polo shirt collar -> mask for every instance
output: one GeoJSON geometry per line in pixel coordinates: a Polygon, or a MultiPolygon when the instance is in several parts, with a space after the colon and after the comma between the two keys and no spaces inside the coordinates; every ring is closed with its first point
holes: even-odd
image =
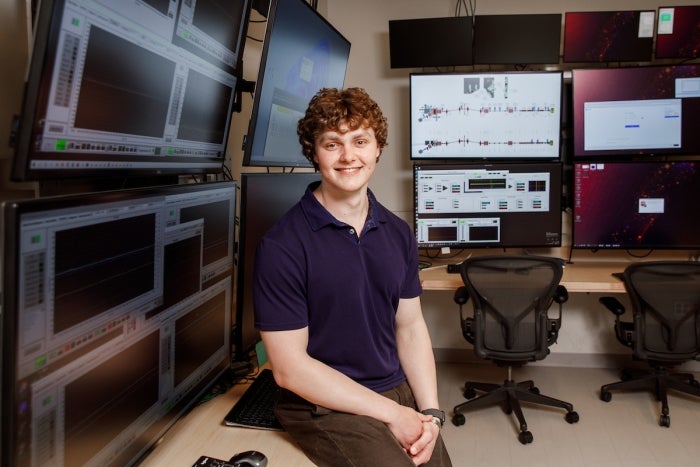
{"type": "MultiPolygon", "coordinates": [[[[317,231],[326,226],[332,225],[343,228],[347,225],[339,221],[326,210],[313,194],[313,191],[320,185],[321,181],[315,181],[308,185],[305,193],[300,202],[302,209],[312,230],[317,231]]],[[[386,222],[385,213],[379,208],[379,204],[371,190],[368,189],[369,208],[369,212],[365,227],[365,231],[375,228],[386,222]]]]}

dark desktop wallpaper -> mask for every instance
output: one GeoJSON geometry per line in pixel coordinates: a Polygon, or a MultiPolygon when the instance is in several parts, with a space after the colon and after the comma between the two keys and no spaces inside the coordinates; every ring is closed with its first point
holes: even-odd
{"type": "Polygon", "coordinates": [[[594,62],[617,61],[648,61],[652,58],[653,37],[639,37],[639,27],[640,11],[601,11],[599,12],[566,12],[565,17],[564,40],[564,49],[563,58],[564,62],[594,62]]]}
{"type": "Polygon", "coordinates": [[[679,59],[686,58],[696,58],[700,56],[700,5],[682,6],[675,7],[675,12],[673,22],[673,34],[657,34],[655,53],[656,58],[675,58],[679,59]]]}
{"type": "Polygon", "coordinates": [[[589,102],[664,99],[676,99],[676,80],[680,78],[700,78],[700,65],[671,65],[665,66],[631,67],[588,69],[574,69],[572,80],[573,98],[573,117],[574,157],[605,156],[619,156],[639,154],[674,155],[700,153],[700,133],[696,124],[700,120],[700,93],[696,93],[699,97],[686,97],[682,99],[682,114],[681,147],[677,149],[668,149],[604,150],[586,151],[584,144],[584,103],[589,102]]]}
{"type": "Polygon", "coordinates": [[[689,162],[577,163],[574,170],[574,209],[573,238],[574,248],[601,248],[700,248],[700,219],[698,208],[700,197],[700,161],[689,162]],[[662,207],[652,204],[662,202],[662,207]]]}

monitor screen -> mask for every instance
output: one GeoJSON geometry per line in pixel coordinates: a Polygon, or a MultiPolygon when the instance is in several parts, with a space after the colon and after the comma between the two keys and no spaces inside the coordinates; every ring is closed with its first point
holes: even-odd
{"type": "Polygon", "coordinates": [[[390,68],[396,68],[455,66],[472,65],[472,17],[464,16],[452,17],[428,18],[393,20],[389,20],[390,68]]]}
{"type": "Polygon", "coordinates": [[[574,69],[572,73],[574,158],[581,158],[605,156],[611,159],[628,159],[633,156],[668,155],[700,155],[700,133],[697,129],[700,118],[700,65],[679,65],[593,69],[574,69]]]}
{"type": "Polygon", "coordinates": [[[147,2],[107,2],[96,0],[41,1],[29,73],[26,83],[12,174],[15,180],[28,180],[220,172],[223,164],[242,52],[250,6],[248,0],[225,2],[218,0],[147,2]]]}
{"type": "Polygon", "coordinates": [[[179,416],[200,399],[223,372],[230,368],[236,182],[220,182],[52,197],[4,203],[2,207],[3,232],[2,357],[2,428],[0,464],[8,466],[81,465],[125,466],[137,464],[179,416]]]}
{"type": "Polygon", "coordinates": [[[328,87],[343,88],[351,43],[304,0],[272,0],[270,7],[260,66],[256,83],[252,112],[244,148],[243,166],[312,167],[311,163],[303,155],[296,131],[298,121],[304,114],[310,100],[321,88],[328,87]]]}
{"type": "Polygon", "coordinates": [[[621,61],[650,61],[652,57],[653,37],[655,18],[655,11],[625,10],[627,11],[601,11],[565,12],[563,62],[598,62],[621,61]]]}
{"type": "Polygon", "coordinates": [[[700,5],[659,7],[655,54],[656,59],[691,59],[700,57],[700,5]]]}
{"type": "Polygon", "coordinates": [[[561,245],[562,221],[561,205],[562,185],[562,168],[560,162],[526,163],[500,163],[490,164],[440,164],[414,164],[414,226],[418,244],[420,248],[552,247],[561,245]]]}
{"type": "Polygon", "coordinates": [[[467,72],[469,73],[410,74],[410,119],[411,159],[557,159],[560,155],[561,110],[562,98],[562,72],[467,72]]]}
{"type": "Polygon", "coordinates": [[[697,214],[697,203],[700,198],[700,162],[652,162],[648,161],[626,162],[579,162],[575,164],[573,238],[573,248],[603,249],[700,249],[700,218],[697,214]]]}
{"type": "Polygon", "coordinates": [[[255,254],[259,241],[270,227],[288,210],[300,200],[309,184],[320,179],[320,173],[243,173],[241,178],[239,252],[237,274],[236,322],[238,323],[236,337],[239,341],[235,346],[240,350],[235,357],[240,360],[246,360],[260,338],[259,333],[254,327],[254,320],[252,290],[255,254]]]}
{"type": "Polygon", "coordinates": [[[562,17],[561,13],[551,14],[484,15],[475,15],[474,22],[473,57],[475,64],[558,64],[560,57],[560,46],[562,22],[562,17]]]}

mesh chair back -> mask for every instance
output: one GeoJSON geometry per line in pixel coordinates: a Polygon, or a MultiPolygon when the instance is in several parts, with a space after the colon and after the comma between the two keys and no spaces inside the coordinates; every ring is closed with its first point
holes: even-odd
{"type": "Polygon", "coordinates": [[[635,263],[627,267],[624,273],[625,286],[633,306],[636,337],[635,348],[635,355],[640,358],[663,361],[683,361],[697,357],[700,352],[700,263],[687,261],[656,261],[635,263]]]}
{"type": "Polygon", "coordinates": [[[548,257],[500,255],[469,258],[463,262],[461,269],[462,278],[468,290],[474,309],[474,321],[475,327],[474,350],[482,358],[490,358],[496,360],[519,361],[538,360],[543,358],[548,354],[547,331],[547,311],[552,303],[552,299],[562,275],[562,265],[558,260],[548,257]]]}

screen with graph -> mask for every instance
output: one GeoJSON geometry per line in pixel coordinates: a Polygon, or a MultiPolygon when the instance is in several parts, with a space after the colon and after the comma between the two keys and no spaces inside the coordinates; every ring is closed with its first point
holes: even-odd
{"type": "Polygon", "coordinates": [[[0,323],[0,356],[2,360],[0,466],[133,466],[148,453],[174,422],[200,400],[231,365],[231,343],[237,182],[175,185],[8,201],[1,205],[3,268],[0,323]]]}
{"type": "Polygon", "coordinates": [[[558,159],[560,155],[561,103],[562,72],[485,72],[477,73],[411,74],[410,81],[411,159],[558,159]]]}

